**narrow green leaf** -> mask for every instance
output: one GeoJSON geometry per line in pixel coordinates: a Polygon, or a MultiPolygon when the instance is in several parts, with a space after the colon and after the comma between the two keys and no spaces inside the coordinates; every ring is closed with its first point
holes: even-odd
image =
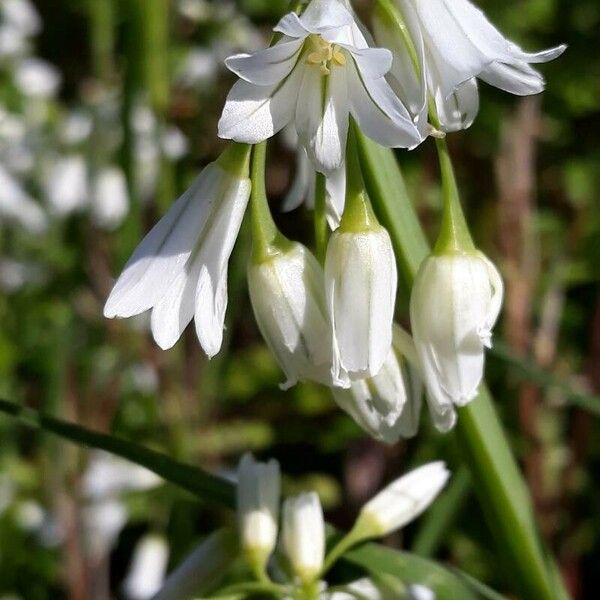
{"type": "Polygon", "coordinates": [[[50,416],[15,403],[0,399],[0,411],[17,419],[25,425],[47,431],[74,443],[106,451],[145,467],[170,482],[190,492],[208,502],[233,508],[235,504],[235,496],[234,485],[224,479],[210,474],[196,467],[171,459],[166,455],[126,440],[109,435],[92,431],[85,428],[50,416]]]}
{"type": "Polygon", "coordinates": [[[489,597],[498,600],[503,597],[481,583],[475,588],[468,576],[456,573],[428,559],[410,553],[398,551],[374,544],[366,544],[344,555],[343,559],[351,563],[377,575],[387,574],[397,577],[406,585],[415,584],[423,585],[431,589],[436,595],[436,600],[475,600],[486,597],[480,590],[485,590],[489,597]]]}
{"type": "MultiPolygon", "coordinates": [[[[476,491],[507,576],[507,581],[525,598],[540,600],[556,599],[564,595],[561,586],[553,582],[538,536],[529,493],[515,460],[487,390],[483,386],[478,398],[460,410],[455,434],[470,470],[476,491]]],[[[406,194],[393,151],[382,148],[358,132],[359,145],[367,190],[378,216],[387,227],[398,255],[398,260],[409,282],[413,280],[422,260],[430,251],[414,209],[406,194]]]]}

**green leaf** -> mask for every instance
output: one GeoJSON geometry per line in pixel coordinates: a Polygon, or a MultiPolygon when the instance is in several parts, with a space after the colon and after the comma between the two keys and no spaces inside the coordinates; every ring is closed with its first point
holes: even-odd
{"type": "Polygon", "coordinates": [[[407,585],[414,584],[424,585],[432,590],[436,595],[436,600],[477,600],[481,598],[489,598],[495,600],[503,599],[503,597],[478,581],[475,587],[472,578],[466,575],[446,568],[428,559],[410,553],[397,551],[381,546],[373,544],[367,544],[345,554],[343,559],[372,573],[379,576],[383,574],[395,576],[407,585]]]}
{"type": "MultiPolygon", "coordinates": [[[[459,410],[458,424],[455,430],[458,445],[462,450],[473,479],[473,483],[488,524],[489,529],[496,542],[498,554],[505,569],[507,582],[525,598],[548,600],[565,597],[564,589],[551,574],[551,561],[546,561],[538,535],[528,490],[517,465],[487,390],[483,385],[479,396],[467,406],[459,410]]],[[[430,251],[413,206],[407,196],[393,151],[380,147],[358,131],[358,139],[365,182],[370,199],[379,218],[387,226],[397,254],[398,261],[404,271],[408,281],[413,281],[422,260],[430,251]]]]}
{"type": "Polygon", "coordinates": [[[85,428],[53,417],[15,403],[0,399],[0,411],[17,419],[25,425],[47,431],[74,443],[106,451],[145,467],[170,482],[190,492],[208,502],[233,508],[235,504],[235,489],[232,483],[190,465],[172,459],[164,454],[123,439],[109,435],[92,431],[85,428]]]}

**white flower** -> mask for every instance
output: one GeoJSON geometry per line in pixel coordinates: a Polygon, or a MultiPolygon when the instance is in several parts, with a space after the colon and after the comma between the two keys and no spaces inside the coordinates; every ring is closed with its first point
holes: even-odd
{"type": "Polygon", "coordinates": [[[397,271],[394,253],[389,235],[383,227],[373,223],[369,230],[349,231],[342,226],[333,233],[328,245],[325,264],[325,284],[328,306],[334,334],[332,376],[335,385],[345,387],[346,372],[352,380],[377,375],[388,357],[392,343],[392,328],[397,286],[397,271]]]}
{"type": "Polygon", "coordinates": [[[401,528],[419,516],[433,501],[445,486],[450,474],[443,462],[433,462],[418,468],[399,478],[385,488],[366,504],[362,508],[355,527],[367,537],[383,537],[401,528]]]}
{"type": "Polygon", "coordinates": [[[480,252],[427,257],[417,275],[411,296],[410,307],[412,330],[430,406],[436,427],[444,432],[452,428],[456,419],[454,405],[463,406],[475,397],[483,376],[485,347],[491,347],[492,329],[498,317],[502,305],[503,287],[502,279],[495,266],[480,252]]]}
{"type": "Polygon", "coordinates": [[[123,172],[119,167],[106,167],[97,174],[92,185],[92,202],[91,211],[92,219],[98,227],[108,230],[114,230],[120,225],[128,213],[129,205],[129,201],[126,178],[123,172]]]}
{"type": "Polygon", "coordinates": [[[12,27],[24,36],[32,36],[38,33],[41,29],[42,23],[38,12],[33,3],[29,0],[3,0],[0,5],[1,15],[6,24],[12,27]]]}
{"type": "Polygon", "coordinates": [[[311,492],[287,499],[283,506],[282,536],[284,549],[295,574],[304,582],[311,581],[317,576],[323,565],[325,549],[325,527],[321,504],[317,493],[311,492]]]}
{"type": "Polygon", "coordinates": [[[142,241],[128,262],[108,298],[104,311],[106,318],[130,317],[152,309],[151,325],[154,338],[162,349],[173,347],[191,320],[195,319],[196,331],[202,347],[209,357],[216,355],[222,343],[224,320],[227,302],[227,280],[228,262],[239,231],[249,198],[251,185],[248,175],[249,148],[233,145],[217,161],[207,166],[192,185],[142,241]]]}
{"type": "Polygon", "coordinates": [[[46,99],[53,97],[58,92],[61,82],[61,76],[57,69],[45,61],[37,58],[28,58],[19,62],[14,74],[15,83],[20,92],[27,96],[35,98],[46,99]]]}
{"type": "Polygon", "coordinates": [[[140,540],[135,548],[130,568],[123,585],[125,596],[128,600],[149,600],[160,590],[165,576],[168,563],[169,551],[168,543],[162,536],[154,535],[147,535],[140,540]]]}
{"type": "Polygon", "coordinates": [[[236,559],[239,551],[236,537],[228,529],[221,529],[210,535],[168,576],[161,590],[154,596],[152,600],[188,600],[192,598],[201,597],[215,586],[236,559]]]}
{"type": "Polygon", "coordinates": [[[412,114],[423,121],[427,108],[426,104],[427,93],[434,98],[442,125],[447,132],[469,127],[478,112],[479,102],[476,78],[510,93],[521,95],[536,94],[544,90],[544,78],[529,64],[547,62],[559,56],[566,49],[564,45],[535,53],[528,53],[506,38],[489,22],[484,13],[467,0],[395,0],[413,42],[421,72],[420,77],[416,72],[398,32],[390,22],[390,17],[378,9],[374,25],[376,40],[394,51],[392,73],[394,90],[411,109],[412,114]]]}
{"type": "Polygon", "coordinates": [[[332,388],[333,395],[339,406],[351,415],[356,422],[373,437],[388,444],[395,444],[402,438],[408,438],[415,435],[418,428],[422,397],[422,383],[416,369],[413,365],[417,357],[411,337],[399,327],[395,325],[393,346],[381,370],[372,378],[353,381],[349,389],[332,388]]]}
{"type": "Polygon", "coordinates": [[[43,233],[47,226],[47,219],[44,212],[31,196],[24,190],[19,182],[6,170],[0,164],[0,222],[6,220],[17,223],[29,232],[35,234],[43,233]]]}
{"type": "Polygon", "coordinates": [[[313,380],[328,385],[331,381],[332,352],[331,347],[331,326],[327,313],[322,268],[307,248],[297,243],[290,243],[289,247],[272,254],[260,262],[251,261],[248,268],[248,283],[250,296],[257,322],[262,334],[288,379],[282,387],[286,390],[300,380],[313,380]]]}
{"type": "Polygon", "coordinates": [[[370,48],[349,10],[338,0],[312,0],[301,16],[291,13],[283,17],[274,30],[284,35],[273,47],[250,54],[235,55],[226,60],[227,67],[241,78],[230,91],[219,125],[219,137],[254,144],[271,137],[289,123],[294,122],[301,142],[318,171],[328,174],[339,169],[344,162],[349,120],[351,114],[366,135],[383,145],[397,147],[415,147],[422,139],[405,108],[384,79],[392,64],[391,54],[387,49],[370,48]]]}
{"type": "MultiPolygon", "coordinates": [[[[283,131],[284,142],[291,148],[296,150],[296,173],[291,185],[282,205],[283,212],[288,212],[296,209],[304,203],[309,210],[314,210],[315,202],[316,171],[304,148],[298,146],[298,138],[294,128],[288,125],[283,131]]],[[[338,169],[327,175],[325,184],[326,200],[326,217],[330,227],[333,231],[339,226],[345,205],[346,187],[346,168],[344,164],[338,169]]]]}
{"type": "Polygon", "coordinates": [[[62,217],[81,210],[89,203],[88,173],[85,158],[81,155],[73,155],[58,159],[49,166],[44,183],[45,192],[47,200],[53,213],[62,217]]]}
{"type": "Polygon", "coordinates": [[[271,460],[267,463],[257,463],[250,454],[245,454],[241,459],[238,470],[237,505],[238,519],[242,547],[252,561],[257,561],[259,567],[264,566],[275,547],[277,539],[280,492],[281,485],[279,464],[275,460],[271,460]]]}

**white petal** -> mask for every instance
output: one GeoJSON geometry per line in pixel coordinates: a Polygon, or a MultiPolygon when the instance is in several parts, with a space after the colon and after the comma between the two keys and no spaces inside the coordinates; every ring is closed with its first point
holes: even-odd
{"type": "Polygon", "coordinates": [[[350,26],[354,23],[354,19],[352,15],[340,0],[312,0],[300,18],[302,25],[309,31],[313,33],[320,33],[327,30],[340,28],[350,26]]]}
{"type": "Polygon", "coordinates": [[[412,148],[422,141],[422,137],[417,130],[407,110],[394,93],[384,78],[373,80],[366,79],[362,81],[356,67],[350,63],[347,67],[348,79],[348,93],[350,100],[350,110],[362,131],[369,137],[382,145],[389,147],[407,147],[412,148]]]}
{"type": "Polygon", "coordinates": [[[288,76],[298,60],[298,56],[304,40],[293,39],[293,40],[279,43],[271,47],[249,54],[240,54],[227,58],[225,62],[227,68],[244,80],[252,84],[264,86],[275,85],[288,76]]]}
{"type": "Polygon", "coordinates": [[[326,186],[327,200],[326,207],[328,224],[332,230],[336,230],[339,225],[345,204],[346,190],[346,166],[344,164],[337,169],[333,171],[326,176],[326,186]]]}
{"type": "Polygon", "coordinates": [[[476,77],[473,78],[459,85],[453,93],[449,97],[444,97],[439,91],[436,95],[436,105],[438,113],[438,117],[443,127],[444,131],[451,132],[466,129],[471,126],[479,110],[479,95],[476,77]]]}
{"type": "Polygon", "coordinates": [[[115,285],[105,305],[104,314],[107,318],[128,317],[142,313],[154,306],[166,293],[171,285],[182,273],[217,198],[223,172],[219,167],[213,164],[208,166],[199,176],[193,184],[175,203],[167,213],[146,236],[135,251],[115,285]]]}
{"type": "Polygon", "coordinates": [[[385,48],[366,48],[362,49],[348,48],[352,55],[356,63],[359,72],[362,78],[369,79],[378,79],[385,76],[390,70],[392,66],[393,58],[391,51],[385,48]]]}
{"type": "Polygon", "coordinates": [[[480,73],[479,77],[487,83],[505,91],[517,95],[530,95],[540,93],[545,89],[545,82],[542,75],[526,63],[522,62],[516,62],[512,64],[507,64],[495,62],[489,65],[480,73]]]}
{"type": "Polygon", "coordinates": [[[218,136],[224,139],[232,139],[240,143],[256,144],[271,137],[291,121],[295,113],[299,89],[304,69],[299,64],[282,83],[270,86],[256,86],[243,80],[238,81],[232,88],[227,98],[223,112],[218,125],[218,136]]]}
{"type": "Polygon", "coordinates": [[[308,208],[314,208],[314,202],[315,172],[304,148],[300,147],[296,153],[296,171],[293,181],[283,202],[281,210],[284,212],[289,212],[296,209],[306,202],[308,208]]]}
{"type": "Polygon", "coordinates": [[[317,170],[327,174],[340,168],[344,161],[349,122],[348,93],[346,78],[346,69],[342,67],[332,66],[329,76],[323,76],[318,68],[310,67],[305,70],[296,111],[296,126],[300,142],[306,149],[317,170]]]}

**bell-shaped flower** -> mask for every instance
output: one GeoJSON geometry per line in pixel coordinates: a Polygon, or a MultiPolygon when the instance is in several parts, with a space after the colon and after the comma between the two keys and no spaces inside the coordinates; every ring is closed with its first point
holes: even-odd
{"type": "Polygon", "coordinates": [[[0,165],[0,222],[1,224],[4,220],[17,223],[29,232],[33,234],[39,234],[45,231],[47,227],[47,218],[45,213],[35,201],[23,188],[18,180],[2,165],[0,165]]]}
{"type": "Polygon", "coordinates": [[[440,461],[427,464],[414,470],[394,481],[363,506],[353,530],[356,539],[364,539],[386,536],[408,524],[425,511],[445,486],[449,478],[450,474],[444,463],[440,461]]]}
{"type": "Polygon", "coordinates": [[[392,329],[397,287],[397,270],[394,252],[389,234],[377,221],[364,192],[350,190],[341,224],[329,240],[325,264],[325,285],[329,312],[333,329],[333,354],[332,377],[335,386],[348,387],[346,381],[348,376],[352,379],[360,379],[377,375],[387,359],[392,345],[392,329]]]}
{"type": "Polygon", "coordinates": [[[46,197],[51,210],[56,216],[63,217],[84,210],[88,204],[89,198],[88,171],[84,155],[75,154],[70,156],[62,157],[49,165],[46,179],[44,183],[46,197]]]}
{"type": "Polygon", "coordinates": [[[503,296],[503,283],[498,270],[480,251],[432,255],[424,261],[416,277],[410,300],[410,312],[413,336],[432,414],[436,427],[444,432],[452,428],[456,419],[454,405],[463,406],[475,397],[483,376],[485,348],[491,347],[492,329],[500,312],[503,296]]]}
{"type": "Polygon", "coordinates": [[[287,389],[302,380],[312,380],[326,385],[331,383],[331,366],[332,358],[331,327],[326,307],[325,292],[323,284],[323,270],[315,258],[305,246],[286,241],[282,248],[275,250],[260,258],[251,260],[248,269],[248,282],[250,297],[257,322],[263,336],[287,378],[282,388],[287,389]]]}
{"type": "Polygon", "coordinates": [[[325,527],[322,507],[318,495],[313,492],[286,499],[283,506],[282,535],[283,547],[295,575],[303,582],[311,582],[316,578],[323,566],[325,550],[325,527]]]}
{"type": "Polygon", "coordinates": [[[332,388],[333,395],[338,405],[354,419],[356,423],[374,438],[388,444],[395,444],[402,438],[408,438],[417,434],[422,400],[423,386],[416,366],[416,352],[413,341],[408,334],[399,327],[395,325],[394,332],[393,346],[383,366],[377,374],[370,378],[353,381],[349,389],[332,388]]]}
{"type": "Polygon", "coordinates": [[[395,7],[378,6],[374,21],[375,37],[378,43],[391,49],[394,57],[390,80],[394,90],[410,109],[414,117],[421,123],[426,119],[428,95],[434,98],[441,125],[445,131],[455,131],[469,127],[477,114],[479,106],[477,78],[504,91],[518,95],[530,95],[544,91],[544,77],[529,65],[547,62],[561,55],[567,46],[563,45],[536,53],[528,53],[502,35],[479,9],[468,0],[393,0],[395,7]],[[408,38],[401,32],[402,24],[406,27],[408,38]],[[390,11],[395,9],[399,12],[394,15],[390,11]]]}
{"type": "Polygon", "coordinates": [[[384,77],[393,65],[390,51],[380,48],[370,48],[353,15],[342,0],[312,0],[300,16],[292,12],[283,17],[274,29],[283,36],[273,47],[252,53],[233,56],[226,60],[227,67],[241,78],[229,93],[219,125],[219,137],[252,144],[266,140],[290,123],[294,123],[301,143],[318,171],[328,174],[340,168],[344,162],[350,114],[355,119],[364,133],[382,145],[390,147],[415,147],[423,138],[416,129],[407,110],[394,93],[384,77]]]}
{"type": "Polygon", "coordinates": [[[151,325],[154,338],[161,348],[168,349],[175,344],[188,324],[194,319],[198,337],[204,350],[209,357],[216,355],[221,347],[227,299],[227,282],[228,262],[237,237],[248,202],[251,188],[249,176],[249,148],[232,144],[218,160],[207,166],[192,185],[148,234],[135,251],[115,285],[104,307],[104,316],[126,318],[152,310],[151,325]]]}
{"type": "Polygon", "coordinates": [[[241,459],[238,470],[237,505],[238,521],[240,532],[241,544],[250,564],[259,571],[263,569],[277,542],[278,522],[281,483],[279,465],[277,461],[271,460],[267,463],[256,462],[251,454],[245,454],[241,459]]]}

